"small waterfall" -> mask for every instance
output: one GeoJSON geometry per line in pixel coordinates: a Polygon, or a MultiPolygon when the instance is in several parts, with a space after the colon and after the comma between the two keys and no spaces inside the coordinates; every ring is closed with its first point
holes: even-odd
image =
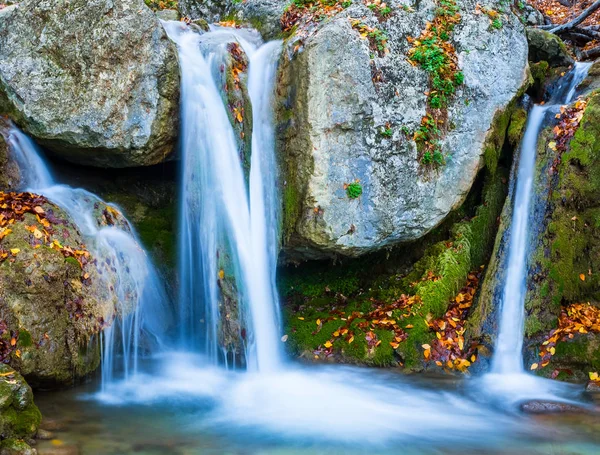
{"type": "Polygon", "coordinates": [[[547,104],[534,106],[530,112],[524,136],[521,145],[512,218],[510,229],[507,268],[507,274],[502,296],[500,327],[492,363],[492,372],[498,374],[518,374],[523,372],[523,359],[522,354],[524,326],[524,304],[527,287],[527,274],[528,246],[530,242],[529,227],[536,155],[539,135],[545,123],[546,113],[555,111],[560,105],[572,103],[578,86],[586,76],[591,64],[587,63],[576,63],[573,69],[560,84],[551,100],[547,104]]]}
{"type": "Polygon", "coordinates": [[[228,315],[220,315],[218,277],[226,274],[220,266],[226,254],[232,263],[232,272],[237,294],[239,317],[249,325],[248,333],[240,334],[246,344],[246,361],[249,368],[263,371],[276,368],[280,361],[278,342],[278,315],[274,273],[277,254],[277,199],[275,189],[274,137],[271,100],[274,88],[275,72],[281,47],[280,41],[261,45],[258,36],[249,31],[216,27],[204,35],[179,22],[163,22],[168,35],[178,45],[182,77],[182,191],[180,215],[180,324],[183,347],[193,350],[203,350],[214,363],[220,360],[218,327],[228,315]],[[249,192],[233,129],[216,78],[223,67],[223,61],[228,43],[237,42],[249,58],[249,92],[254,120],[249,192]]]}
{"type": "Polygon", "coordinates": [[[136,236],[131,225],[121,214],[117,207],[107,204],[94,194],[82,189],[75,189],[65,185],[56,184],[39,148],[32,140],[12,124],[1,132],[5,136],[11,154],[19,166],[21,188],[43,195],[67,212],[75,223],[100,267],[109,272],[101,275],[106,287],[114,290],[116,306],[114,310],[112,324],[102,333],[102,381],[103,387],[120,376],[128,377],[137,372],[141,333],[146,334],[146,344],[160,345],[170,321],[167,296],[158,274],[136,236]],[[114,226],[103,226],[98,222],[100,207],[108,207],[116,217],[114,226]]]}

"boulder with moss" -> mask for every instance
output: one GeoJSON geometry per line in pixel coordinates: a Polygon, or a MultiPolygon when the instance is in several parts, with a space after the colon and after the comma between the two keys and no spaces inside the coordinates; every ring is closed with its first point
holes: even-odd
{"type": "Polygon", "coordinates": [[[24,440],[30,440],[35,436],[41,421],[41,414],[34,402],[32,390],[20,374],[7,365],[0,363],[0,454],[21,454],[34,453],[24,440]]]}
{"type": "Polygon", "coordinates": [[[481,168],[495,158],[486,156],[486,149],[494,130],[493,122],[522,91],[528,80],[527,45],[523,27],[512,13],[497,13],[502,26],[494,28],[475,2],[465,1],[439,3],[428,1],[415,6],[415,11],[394,8],[389,15],[356,1],[335,15],[305,28],[300,23],[287,40],[280,67],[278,87],[278,122],[283,210],[284,252],[291,259],[311,259],[337,255],[357,256],[422,237],[438,225],[464,202],[481,168]],[[449,32],[436,37],[429,49],[415,49],[415,41],[436,17],[441,21],[457,21],[449,32]],[[455,78],[443,82],[440,74],[451,69],[444,67],[437,73],[427,56],[440,50],[447,43],[453,51],[441,57],[448,65],[455,61],[455,78]],[[440,101],[432,84],[445,87],[445,102],[440,101]],[[348,191],[359,184],[360,192],[348,191]]]}
{"type": "MultiPolygon", "coordinates": [[[[336,267],[328,263],[309,263],[283,269],[280,275],[280,289],[285,300],[284,312],[286,343],[289,352],[304,359],[383,366],[401,366],[405,372],[441,369],[435,362],[427,361],[423,354],[423,345],[433,344],[436,334],[425,321],[441,318],[452,303],[472,272],[478,273],[488,261],[496,238],[497,224],[507,193],[508,172],[506,168],[511,158],[511,152],[521,140],[526,119],[525,112],[512,103],[506,113],[497,116],[494,122],[494,132],[486,143],[488,157],[495,157],[495,161],[489,160],[465,203],[440,226],[419,241],[398,247],[387,253],[376,253],[359,258],[342,260],[336,267]],[[407,337],[398,341],[391,326],[381,326],[381,321],[373,323],[372,318],[393,321],[404,330],[407,337]],[[401,305],[397,305],[401,302],[410,302],[410,307],[401,305]]],[[[472,313],[469,317],[469,328],[480,323],[472,313]]]]}
{"type": "Polygon", "coordinates": [[[537,28],[527,28],[527,37],[529,48],[529,59],[533,62],[547,61],[552,66],[568,66],[574,63],[574,59],[569,53],[564,42],[556,35],[537,28]]]}
{"type": "Polygon", "coordinates": [[[25,0],[9,13],[0,16],[0,113],[7,114],[23,129],[56,155],[75,163],[105,167],[124,167],[154,164],[163,161],[173,152],[178,130],[179,72],[176,47],[168,38],[158,19],[142,0],[75,0],[68,2],[60,0],[25,0]]]}
{"type": "Polygon", "coordinates": [[[112,266],[90,255],[78,230],[66,213],[43,197],[26,193],[1,193],[0,225],[0,361],[8,363],[27,378],[33,386],[49,387],[70,385],[94,371],[100,363],[100,331],[111,324],[116,316],[116,302],[113,290],[114,282],[112,266]]]}

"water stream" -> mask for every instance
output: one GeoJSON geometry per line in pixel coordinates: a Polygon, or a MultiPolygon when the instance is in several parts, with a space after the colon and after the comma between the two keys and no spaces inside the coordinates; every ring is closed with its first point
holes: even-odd
{"type": "Polygon", "coordinates": [[[277,241],[274,142],[271,102],[275,72],[281,45],[278,41],[260,46],[260,37],[245,30],[218,28],[210,33],[200,34],[181,23],[167,21],[164,25],[172,40],[178,44],[182,74],[182,177],[180,263],[181,291],[179,300],[182,347],[193,350],[199,346],[214,363],[219,361],[218,332],[221,319],[217,281],[219,262],[225,261],[227,246],[232,264],[240,310],[249,312],[247,340],[245,357],[250,369],[273,370],[279,365],[277,298],[274,273],[277,254],[277,241]],[[249,91],[254,119],[249,194],[236,140],[215,76],[221,71],[228,44],[239,43],[249,58],[249,91]]]}

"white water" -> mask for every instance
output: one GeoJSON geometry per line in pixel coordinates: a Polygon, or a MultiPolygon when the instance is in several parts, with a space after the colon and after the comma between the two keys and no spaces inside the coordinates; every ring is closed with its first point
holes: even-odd
{"type": "Polygon", "coordinates": [[[184,348],[195,348],[198,343],[214,364],[219,358],[218,337],[219,315],[219,290],[217,284],[220,256],[229,252],[233,264],[241,311],[249,312],[246,357],[249,368],[263,371],[276,369],[280,362],[278,331],[277,297],[274,274],[277,251],[274,139],[271,102],[275,72],[281,44],[275,41],[259,47],[250,32],[219,28],[202,36],[180,22],[165,22],[165,27],[171,39],[178,45],[182,72],[182,188],[180,262],[181,291],[179,304],[184,348]],[[249,92],[253,106],[254,119],[249,194],[233,130],[215,76],[221,69],[230,42],[239,42],[249,58],[249,92]]]}
{"type": "Polygon", "coordinates": [[[114,226],[102,226],[98,220],[101,208],[108,205],[95,195],[85,190],[57,184],[37,145],[16,127],[10,125],[3,130],[11,155],[19,166],[21,188],[45,196],[68,213],[85,240],[92,256],[103,272],[100,276],[105,289],[112,289],[112,297],[115,302],[114,312],[105,319],[109,324],[114,317],[114,322],[102,333],[102,372],[103,388],[117,377],[127,377],[137,372],[138,359],[140,355],[140,333],[147,335],[146,344],[161,344],[161,339],[170,323],[168,300],[158,274],[136,237],[132,227],[125,218],[114,226]]]}
{"type": "Polygon", "coordinates": [[[535,105],[530,112],[524,136],[520,147],[521,151],[518,167],[517,182],[514,200],[512,220],[510,227],[508,252],[507,273],[503,291],[498,335],[492,365],[492,373],[503,375],[518,375],[524,371],[522,352],[524,332],[524,306],[527,282],[527,267],[530,237],[529,231],[535,162],[539,135],[545,120],[547,112],[555,110],[559,105],[572,103],[577,87],[585,77],[591,64],[577,63],[572,71],[558,88],[556,94],[550,102],[544,105],[535,105]]]}

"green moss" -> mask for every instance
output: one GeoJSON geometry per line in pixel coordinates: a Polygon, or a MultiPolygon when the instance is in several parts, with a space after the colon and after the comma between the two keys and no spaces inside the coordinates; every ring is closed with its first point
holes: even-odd
{"type": "Polygon", "coordinates": [[[500,156],[506,139],[511,118],[516,108],[516,100],[513,100],[504,110],[497,112],[492,122],[492,127],[484,143],[484,161],[487,168],[492,175],[495,174],[500,156]]]}
{"type": "Polygon", "coordinates": [[[175,236],[176,210],[175,205],[171,203],[155,207],[153,206],[140,204],[137,197],[129,194],[119,193],[114,192],[103,195],[106,199],[118,204],[126,216],[132,223],[143,245],[152,255],[156,263],[171,269],[175,267],[176,255],[176,234],[175,236]]]}
{"type": "Polygon", "coordinates": [[[440,318],[445,312],[449,302],[458,292],[465,282],[469,272],[485,264],[491,252],[496,232],[496,221],[501,211],[506,195],[506,185],[501,182],[507,178],[504,170],[493,177],[488,177],[483,190],[483,202],[472,219],[456,224],[452,242],[443,242],[431,248],[431,254],[427,255],[415,266],[415,270],[427,269],[438,279],[419,282],[414,288],[416,293],[421,299],[422,305],[419,311],[420,315],[411,318],[406,322],[414,325],[407,340],[400,344],[399,351],[404,359],[406,367],[410,369],[419,367],[422,357],[421,345],[431,341],[431,333],[423,320],[423,316],[429,315],[434,318],[440,318]]]}
{"type": "Polygon", "coordinates": [[[25,348],[30,347],[33,345],[33,341],[31,335],[27,330],[23,329],[22,328],[19,332],[18,340],[19,346],[25,348]]]}
{"type": "Polygon", "coordinates": [[[512,114],[510,123],[507,134],[508,139],[510,143],[513,147],[517,147],[520,142],[525,129],[526,124],[527,120],[527,112],[522,108],[516,108],[512,114]]]}

